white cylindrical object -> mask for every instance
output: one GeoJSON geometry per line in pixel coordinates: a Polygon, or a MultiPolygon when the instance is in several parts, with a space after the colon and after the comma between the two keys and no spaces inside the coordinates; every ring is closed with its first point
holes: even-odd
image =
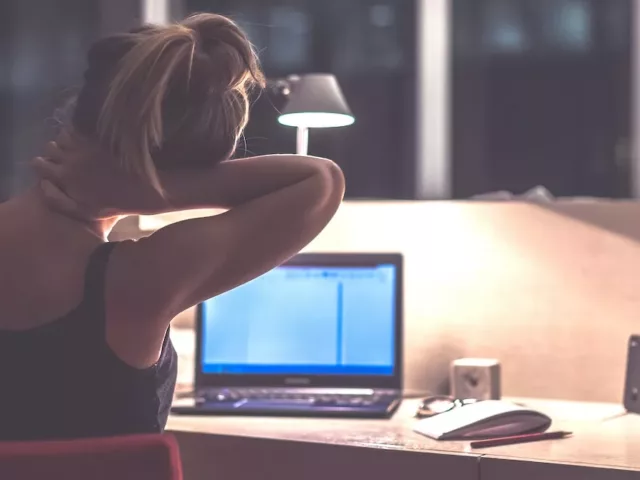
{"type": "Polygon", "coordinates": [[[169,4],[170,0],[143,0],[142,5],[143,12],[142,13],[142,17],[143,23],[146,23],[160,25],[165,25],[170,23],[169,4]]]}
{"type": "Polygon", "coordinates": [[[305,127],[298,127],[296,137],[296,153],[300,155],[308,155],[308,147],[309,129],[305,127]]]}
{"type": "Polygon", "coordinates": [[[417,198],[435,200],[452,198],[452,188],[449,128],[450,118],[450,58],[451,0],[419,0],[417,3],[418,11],[416,16],[418,40],[417,45],[417,90],[416,129],[417,151],[415,185],[417,198]]]}

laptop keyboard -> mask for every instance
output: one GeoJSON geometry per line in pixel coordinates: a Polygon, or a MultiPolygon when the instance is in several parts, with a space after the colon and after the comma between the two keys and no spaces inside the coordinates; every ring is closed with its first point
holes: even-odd
{"type": "Polygon", "coordinates": [[[371,394],[341,394],[311,393],[298,390],[290,391],[283,389],[259,389],[239,388],[235,389],[214,390],[206,391],[201,396],[205,402],[224,403],[230,403],[245,399],[292,404],[300,403],[311,404],[318,406],[370,406],[380,404],[388,404],[396,398],[397,394],[375,392],[371,394]]]}

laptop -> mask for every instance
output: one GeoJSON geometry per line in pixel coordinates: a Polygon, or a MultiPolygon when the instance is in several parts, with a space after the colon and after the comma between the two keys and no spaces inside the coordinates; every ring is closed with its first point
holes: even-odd
{"type": "Polygon", "coordinates": [[[316,416],[389,418],[401,401],[403,348],[402,335],[403,263],[401,254],[322,253],[297,255],[286,263],[250,282],[200,304],[197,310],[195,404],[188,406],[174,406],[171,411],[178,414],[316,416]]]}

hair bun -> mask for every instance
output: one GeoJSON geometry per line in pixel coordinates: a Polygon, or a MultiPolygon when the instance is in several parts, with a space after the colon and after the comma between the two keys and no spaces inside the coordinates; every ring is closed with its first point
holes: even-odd
{"type": "Polygon", "coordinates": [[[201,67],[210,69],[212,74],[208,75],[212,82],[210,86],[218,93],[222,93],[243,88],[249,83],[263,84],[264,80],[257,63],[255,54],[247,38],[239,27],[231,20],[223,16],[210,14],[200,14],[188,18],[181,25],[194,31],[196,36],[196,51],[197,59],[205,60],[204,65],[194,62],[194,69],[201,67]]]}

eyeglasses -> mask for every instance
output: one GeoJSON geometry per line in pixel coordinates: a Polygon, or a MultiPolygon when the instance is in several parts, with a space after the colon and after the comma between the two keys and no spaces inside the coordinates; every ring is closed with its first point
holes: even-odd
{"type": "Polygon", "coordinates": [[[449,396],[441,395],[427,397],[422,400],[415,415],[416,418],[425,418],[433,416],[467,405],[478,402],[476,399],[457,399],[449,396]]]}

